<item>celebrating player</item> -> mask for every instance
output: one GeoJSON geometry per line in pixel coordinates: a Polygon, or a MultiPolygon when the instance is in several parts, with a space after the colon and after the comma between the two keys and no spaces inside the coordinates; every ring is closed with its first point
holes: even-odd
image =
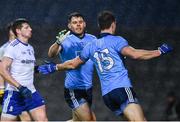
{"type": "Polygon", "coordinates": [[[128,43],[123,37],[114,35],[116,28],[116,21],[114,16],[111,12],[107,11],[102,11],[98,16],[98,24],[101,31],[101,38],[100,38],[85,46],[80,55],[74,59],[64,62],[65,63],[55,65],[55,64],[42,65],[39,72],[47,74],[56,71],[54,70],[72,69],[76,68],[76,67],[90,59],[94,62],[100,79],[101,85],[102,95],[105,103],[107,107],[117,115],[123,114],[129,121],[144,121],[146,120],[143,113],[141,106],[139,105],[137,97],[134,91],[130,80],[128,76],[128,72],[123,63],[124,58],[122,57],[127,56],[136,59],[146,60],[154,58],[166,53],[170,52],[173,48],[166,44],[161,45],[157,50],[150,50],[136,49],[128,45],[128,43]]]}
{"type": "MultiPolygon", "coordinates": [[[[69,106],[72,110],[73,115],[73,119],[71,120],[78,121],[92,121],[96,120],[95,116],[92,110],[91,111],[92,97],[92,86],[93,66],[93,62],[89,59],[85,64],[80,67],[76,69],[67,71],[66,74],[64,93],[64,95],[65,99],[69,106]]],[[[52,57],[57,55],[58,53],[61,60],[61,61],[65,62],[66,61],[74,58],[79,55],[85,45],[86,45],[94,39],[96,38],[92,35],[85,33],[86,23],[83,16],[80,13],[74,12],[69,15],[68,22],[68,27],[70,31],[66,32],[65,30],[61,31],[57,37],[57,41],[51,46],[48,53],[49,57],[52,57]]]]}

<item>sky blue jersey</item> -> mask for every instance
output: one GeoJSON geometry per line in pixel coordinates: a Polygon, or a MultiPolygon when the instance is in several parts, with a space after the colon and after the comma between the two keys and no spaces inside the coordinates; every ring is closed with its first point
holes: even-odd
{"type": "Polygon", "coordinates": [[[128,76],[128,72],[124,65],[123,60],[124,57],[120,53],[123,48],[127,46],[128,46],[128,42],[123,38],[119,36],[114,36],[110,34],[106,33],[104,33],[100,35],[102,35],[102,38],[95,40],[87,45],[85,47],[81,53],[80,56],[81,60],[86,61],[89,59],[91,59],[94,63],[96,67],[99,78],[100,78],[102,95],[104,95],[113,90],[114,89],[124,87],[132,87],[131,82],[128,76]]]}
{"type": "MultiPolygon", "coordinates": [[[[66,88],[75,89],[88,89],[92,87],[93,68],[93,62],[90,60],[89,59],[86,63],[76,69],[72,70],[68,70],[66,71],[65,86],[66,88]]],[[[72,59],[79,55],[82,50],[86,44],[87,45],[89,42],[93,42],[91,41],[97,38],[96,37],[92,35],[86,33],[83,38],[80,39],[80,38],[71,33],[65,40],[62,44],[62,51],[61,51],[59,56],[60,56],[62,62],[64,62],[68,60],[72,59]]]]}

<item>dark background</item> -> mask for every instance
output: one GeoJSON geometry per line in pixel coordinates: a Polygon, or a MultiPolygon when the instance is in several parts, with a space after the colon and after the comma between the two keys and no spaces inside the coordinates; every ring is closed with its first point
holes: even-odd
{"type": "MultiPolygon", "coordinates": [[[[180,45],[179,39],[180,39],[180,0],[0,0],[0,44],[2,44],[8,39],[4,29],[7,23],[17,18],[22,17],[27,18],[30,22],[33,29],[33,36],[30,42],[34,47],[36,52],[37,64],[41,64],[45,58],[47,60],[47,53],[48,49],[55,39],[55,35],[62,29],[66,28],[67,20],[67,15],[72,12],[77,11],[85,15],[87,23],[87,32],[96,35],[98,34],[96,17],[98,13],[103,10],[109,10],[113,12],[117,18],[118,25],[117,30],[117,35],[121,35],[128,40],[130,45],[136,48],[155,49],[164,42],[171,44],[174,48],[173,52],[148,61],[138,61],[127,58],[126,65],[129,71],[129,75],[136,91],[146,116],[147,120],[163,120],[163,114],[165,107],[165,102],[167,93],[172,90],[179,96],[180,82],[179,84],[180,74],[180,69],[179,71],[180,63],[179,61],[180,57],[180,49],[178,48],[180,45]]],[[[64,100],[63,93],[63,89],[65,74],[64,72],[57,72],[47,76],[39,75],[35,75],[35,84],[37,88],[46,100],[47,110],[49,120],[67,120],[71,118],[71,111],[64,100]]],[[[99,81],[96,74],[94,76],[94,87],[93,108],[96,114],[98,120],[121,120],[122,118],[114,115],[104,104],[102,100],[99,81]]],[[[59,62],[58,58],[54,58],[52,61],[59,62]]]]}

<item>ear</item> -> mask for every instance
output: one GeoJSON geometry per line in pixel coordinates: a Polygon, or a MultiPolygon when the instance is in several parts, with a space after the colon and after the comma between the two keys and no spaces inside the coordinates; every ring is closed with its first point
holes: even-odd
{"type": "Polygon", "coordinates": [[[111,25],[111,27],[110,27],[113,34],[115,33],[116,29],[116,23],[114,21],[111,25]]]}
{"type": "Polygon", "coordinates": [[[86,29],[86,22],[84,20],[84,26],[86,29]]]}
{"type": "Polygon", "coordinates": [[[16,29],[16,34],[18,35],[20,33],[20,29],[16,29]]]}
{"type": "Polygon", "coordinates": [[[69,23],[68,24],[68,29],[72,28],[71,27],[69,23]]]}
{"type": "Polygon", "coordinates": [[[112,28],[115,28],[115,23],[114,21],[111,25],[112,28]]]}

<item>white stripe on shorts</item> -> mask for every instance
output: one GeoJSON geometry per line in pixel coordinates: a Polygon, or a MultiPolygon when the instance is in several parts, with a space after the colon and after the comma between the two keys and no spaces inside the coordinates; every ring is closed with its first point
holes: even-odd
{"type": "Polygon", "coordinates": [[[8,111],[8,107],[10,100],[11,96],[12,98],[13,92],[14,91],[8,91],[8,95],[4,102],[4,104],[2,112],[5,113],[8,111]]]}
{"type": "Polygon", "coordinates": [[[129,102],[134,102],[133,94],[132,93],[130,88],[125,88],[125,90],[127,94],[129,102]]]}
{"type": "Polygon", "coordinates": [[[76,108],[80,105],[79,104],[76,98],[75,99],[74,90],[69,90],[70,92],[71,99],[75,108],[76,108]]]}

